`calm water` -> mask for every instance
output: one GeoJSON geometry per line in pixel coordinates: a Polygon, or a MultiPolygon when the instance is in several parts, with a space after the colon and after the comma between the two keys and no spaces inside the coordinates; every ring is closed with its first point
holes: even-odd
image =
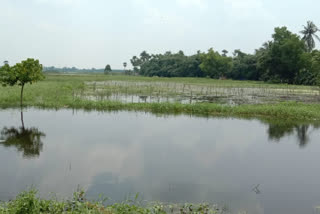
{"type": "Polygon", "coordinates": [[[87,190],[89,196],[96,196],[101,192],[115,200],[124,200],[126,196],[140,192],[143,199],[167,202],[212,202],[228,206],[231,213],[245,212],[261,214],[287,214],[315,213],[315,207],[320,206],[320,129],[312,125],[283,125],[283,123],[263,123],[257,120],[202,118],[183,116],[173,116],[159,117],[150,114],[126,112],[106,113],[65,110],[56,111],[28,109],[24,113],[24,128],[22,128],[19,110],[0,110],[0,200],[12,199],[18,192],[32,185],[38,188],[43,196],[50,192],[55,192],[62,196],[69,196],[79,185],[87,190]]]}

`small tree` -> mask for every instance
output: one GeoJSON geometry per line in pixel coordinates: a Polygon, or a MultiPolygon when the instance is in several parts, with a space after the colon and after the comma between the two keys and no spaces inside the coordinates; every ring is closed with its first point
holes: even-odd
{"type": "Polygon", "coordinates": [[[28,59],[11,67],[7,64],[4,65],[0,70],[0,83],[4,86],[8,86],[6,85],[12,86],[17,85],[21,86],[20,104],[22,108],[23,98],[23,92],[25,84],[29,83],[31,84],[41,80],[45,78],[44,77],[42,70],[42,66],[39,62],[39,60],[36,60],[29,58],[28,59]]]}
{"type": "Polygon", "coordinates": [[[106,74],[106,75],[110,73],[112,70],[110,65],[109,64],[107,65],[106,66],[104,70],[104,74],[106,74]]]}

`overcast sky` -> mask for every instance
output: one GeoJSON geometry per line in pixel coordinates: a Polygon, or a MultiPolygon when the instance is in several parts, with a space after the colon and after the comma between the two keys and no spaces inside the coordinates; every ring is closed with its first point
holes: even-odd
{"type": "Polygon", "coordinates": [[[293,32],[298,33],[307,20],[313,20],[316,25],[320,25],[320,0],[315,0],[0,0],[0,61],[7,60],[12,64],[30,57],[39,59],[41,63],[47,66],[53,65],[57,67],[74,66],[81,68],[101,68],[110,63],[113,68],[122,68],[123,62],[128,62],[133,55],[138,55],[144,50],[153,53],[162,53],[168,50],[175,52],[182,49],[186,54],[193,54],[198,50],[205,51],[212,47],[216,50],[226,49],[230,52],[236,49],[251,53],[271,37],[274,27],[286,25],[293,32]]]}

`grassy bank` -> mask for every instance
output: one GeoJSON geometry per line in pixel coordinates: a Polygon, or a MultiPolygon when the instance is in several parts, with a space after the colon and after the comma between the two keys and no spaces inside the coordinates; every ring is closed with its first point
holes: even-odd
{"type": "Polygon", "coordinates": [[[15,199],[8,202],[0,203],[0,214],[38,214],[42,213],[53,214],[93,214],[157,214],[176,213],[187,214],[191,213],[212,214],[221,214],[226,212],[226,208],[220,208],[216,205],[202,204],[171,204],[155,203],[143,204],[139,202],[137,198],[121,203],[116,203],[109,205],[104,205],[104,200],[92,202],[85,199],[84,192],[75,192],[71,200],[58,200],[57,198],[47,199],[42,199],[37,196],[37,191],[32,189],[21,193],[15,199]]]}
{"type": "MultiPolygon", "coordinates": [[[[257,87],[265,89],[272,88],[272,89],[301,90],[309,90],[314,91],[318,90],[309,86],[280,85],[266,84],[259,82],[224,81],[201,78],[156,78],[140,77],[116,76],[94,75],[47,75],[44,81],[31,85],[25,86],[24,103],[24,107],[29,107],[50,108],[54,109],[67,108],[108,111],[120,110],[137,111],[143,111],[164,114],[184,114],[210,116],[242,117],[257,118],[278,118],[300,120],[320,120],[320,104],[314,103],[292,102],[278,102],[263,104],[247,104],[232,106],[215,103],[198,103],[188,104],[163,102],[155,103],[126,103],[110,100],[92,100],[84,99],[79,95],[89,93],[102,93],[98,90],[92,89],[93,85],[86,82],[106,82],[111,81],[142,82],[167,82],[188,84],[192,86],[196,85],[206,87],[227,87],[240,88],[257,87]]],[[[20,91],[19,87],[0,87],[0,108],[19,107],[19,101],[20,91]]],[[[125,89],[120,84],[116,90],[131,90],[131,88],[125,89]]],[[[165,91],[162,93],[169,93],[165,91]]],[[[152,90],[157,91],[157,89],[152,90]]]]}

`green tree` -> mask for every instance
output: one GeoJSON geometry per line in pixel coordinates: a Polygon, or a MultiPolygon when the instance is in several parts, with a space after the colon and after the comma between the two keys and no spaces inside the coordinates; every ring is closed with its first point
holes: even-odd
{"type": "Polygon", "coordinates": [[[151,57],[146,51],[143,51],[140,55],[141,63],[143,63],[149,61],[151,57]]]}
{"type": "Polygon", "coordinates": [[[30,84],[34,83],[43,79],[44,79],[44,76],[42,70],[42,65],[38,62],[40,61],[36,60],[28,58],[28,59],[11,67],[7,64],[0,68],[0,81],[4,87],[8,85],[11,86],[17,85],[21,86],[20,104],[22,108],[23,98],[23,94],[24,86],[29,83],[30,84]]]}
{"type": "Polygon", "coordinates": [[[228,75],[227,77],[232,79],[243,80],[259,80],[260,78],[260,73],[258,69],[257,68],[257,59],[256,55],[246,54],[239,50],[235,50],[233,54],[233,65],[232,70],[228,75]]]}
{"type": "Polygon", "coordinates": [[[204,74],[212,78],[217,78],[215,79],[226,77],[227,74],[231,71],[232,67],[232,58],[220,55],[219,53],[215,51],[211,48],[206,54],[201,54],[200,58],[201,62],[200,67],[204,74]]]}
{"type": "Polygon", "coordinates": [[[306,45],[308,52],[311,52],[315,47],[315,42],[314,38],[316,38],[319,42],[320,40],[320,39],[318,35],[315,34],[319,31],[319,30],[315,24],[311,21],[308,21],[306,26],[302,26],[305,28],[299,33],[303,34],[303,39],[306,45]]]}
{"type": "Polygon", "coordinates": [[[320,87],[320,51],[316,50],[314,50],[311,54],[311,58],[308,65],[310,66],[309,69],[312,75],[312,77],[314,77],[312,84],[320,87]]]}
{"type": "Polygon", "coordinates": [[[153,54],[146,60],[136,57],[132,57],[131,61],[134,67],[135,71],[138,71],[140,75],[149,76],[172,77],[198,77],[203,76],[203,72],[201,70],[199,66],[201,62],[200,59],[200,53],[190,56],[186,56],[181,50],[177,53],[167,52],[163,54],[153,54]]]}
{"type": "Polygon", "coordinates": [[[140,58],[136,56],[132,56],[134,57],[130,60],[133,67],[133,72],[135,73],[139,73],[141,66],[145,63],[149,62],[149,60],[153,57],[145,51],[144,51],[140,54],[140,58]]]}
{"type": "Polygon", "coordinates": [[[224,49],[225,50],[222,50],[223,55],[222,53],[222,55],[226,57],[228,53],[228,51],[224,49]]]}
{"type": "Polygon", "coordinates": [[[112,72],[111,66],[109,64],[107,65],[106,66],[104,70],[104,74],[106,74],[106,75],[110,73],[111,72],[112,72]]]}
{"type": "Polygon", "coordinates": [[[132,56],[134,57],[130,60],[133,67],[134,72],[139,72],[141,64],[142,64],[142,60],[136,56],[132,56]]]}
{"type": "Polygon", "coordinates": [[[263,70],[263,76],[264,80],[270,79],[274,81],[289,83],[294,83],[295,78],[299,71],[303,68],[303,64],[301,61],[302,54],[305,52],[305,46],[304,41],[299,38],[299,36],[288,31],[286,27],[279,28],[275,28],[275,32],[272,36],[274,40],[264,44],[264,45],[261,49],[257,51],[258,59],[258,67],[263,70]]]}

